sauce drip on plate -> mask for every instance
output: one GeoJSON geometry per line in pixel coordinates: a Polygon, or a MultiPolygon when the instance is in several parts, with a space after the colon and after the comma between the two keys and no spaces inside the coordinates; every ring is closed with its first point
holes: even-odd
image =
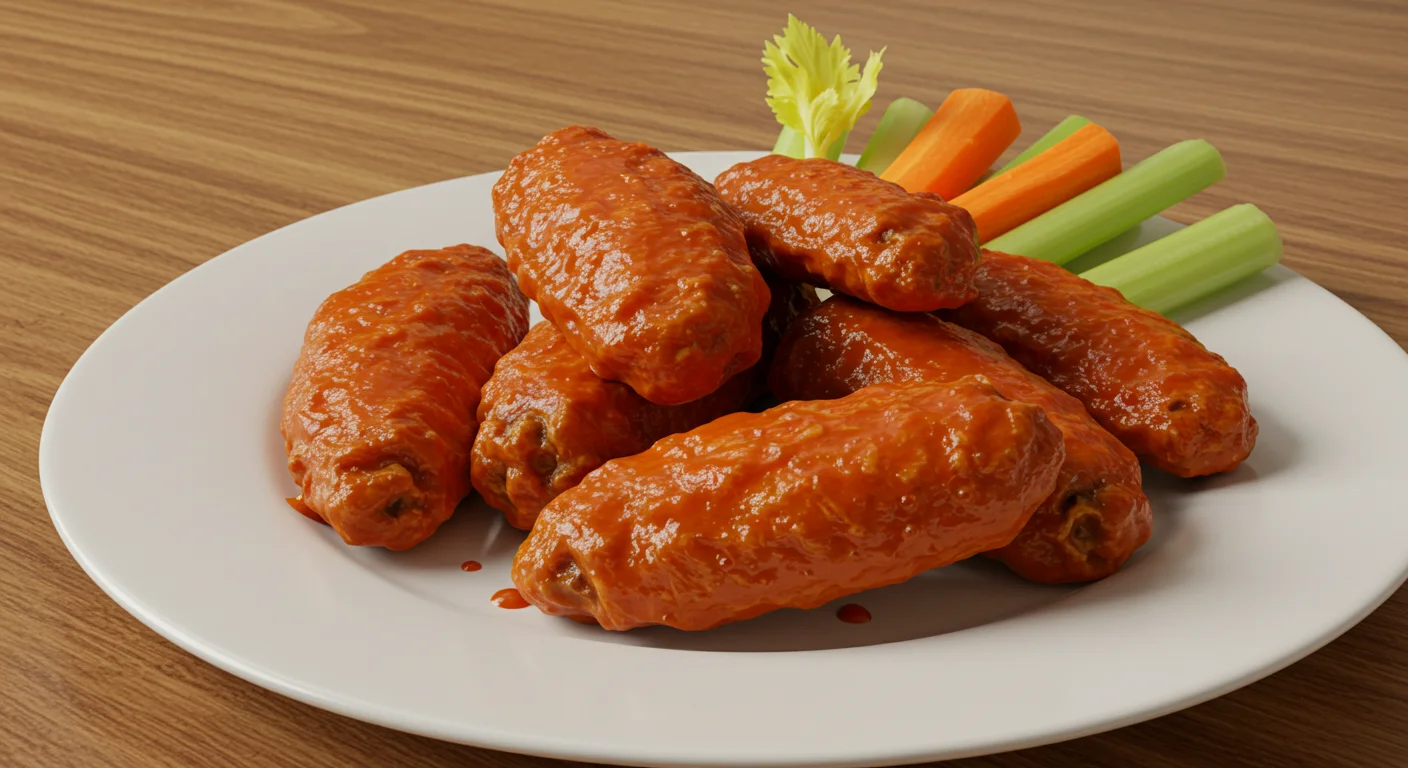
{"type": "Polygon", "coordinates": [[[460,567],[462,571],[469,572],[480,571],[483,565],[476,561],[468,560],[463,562],[460,567]]]}
{"type": "Polygon", "coordinates": [[[861,624],[871,621],[872,617],[869,611],[859,604],[847,604],[840,607],[837,611],[837,618],[846,623],[861,624]]]}
{"type": "Polygon", "coordinates": [[[526,607],[530,604],[522,596],[517,589],[509,587],[495,592],[491,598],[491,602],[498,607],[508,609],[521,609],[526,607]]]}

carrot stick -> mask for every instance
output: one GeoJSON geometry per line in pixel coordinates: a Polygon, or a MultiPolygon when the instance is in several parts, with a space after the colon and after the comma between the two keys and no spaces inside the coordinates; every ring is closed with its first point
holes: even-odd
{"type": "Polygon", "coordinates": [[[1078,115],[1070,115],[1041,137],[1029,147],[1001,168],[989,175],[994,176],[1007,172],[1038,155],[1091,122],[1087,119],[1078,115]]]}
{"type": "Polygon", "coordinates": [[[1119,143],[1107,130],[1095,124],[1089,124],[1029,160],[952,199],[952,203],[968,210],[977,225],[979,242],[987,242],[1120,173],[1121,163],[1119,143]]]}
{"type": "Polygon", "coordinates": [[[985,89],[956,89],[948,96],[935,114],[882,175],[884,179],[897,183],[910,192],[933,192],[948,200],[968,190],[1020,134],[1021,126],[1011,102],[1005,95],[985,89]]]}

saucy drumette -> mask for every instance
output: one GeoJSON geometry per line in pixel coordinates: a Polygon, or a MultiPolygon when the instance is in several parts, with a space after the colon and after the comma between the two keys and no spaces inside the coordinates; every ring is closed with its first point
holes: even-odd
{"type": "Polygon", "coordinates": [[[1018,361],[1079,400],[1104,427],[1140,457],[1162,470],[1184,478],[1230,471],[1250,456],[1259,429],[1249,407],[1246,382],[1237,371],[1172,320],[1127,302],[1117,290],[1096,285],[1050,262],[988,251],[977,276],[978,298],[945,317],[994,340],[1018,361]]]}
{"type": "Polygon", "coordinates": [[[779,397],[818,400],[835,399],[876,383],[910,381],[948,382],[970,375],[983,375],[1003,396],[1040,407],[1063,434],[1066,455],[1053,491],[1014,540],[989,554],[1025,578],[1047,584],[1093,581],[1115,572],[1151,535],[1151,511],[1141,487],[1140,467],[1134,455],[1091,419],[1079,402],[1028,371],[988,339],[927,314],[894,312],[836,295],[794,322],[775,356],[770,386],[779,397]]]}
{"type": "Polygon", "coordinates": [[[448,519],[469,489],[468,466],[477,426],[475,415],[482,387],[498,358],[518,344],[528,329],[528,308],[504,262],[483,247],[461,245],[434,251],[408,251],[365,275],[358,283],[329,297],[318,309],[308,327],[285,400],[281,425],[291,473],[302,491],[294,506],[307,516],[330,524],[348,544],[383,546],[392,550],[408,549],[426,538],[448,519]]]}
{"type": "Polygon", "coordinates": [[[878,385],[830,402],[790,402],[761,413],[734,413],[685,433],[663,438],[641,454],[609,461],[548,504],[515,558],[511,577],[524,597],[549,615],[590,616],[607,629],[622,630],[653,624],[698,631],[785,607],[811,608],[848,594],[892,583],[1009,543],[1053,488],[1065,454],[1060,433],[1039,407],[1007,399],[980,377],[955,382],[878,385]]]}
{"type": "Polygon", "coordinates": [[[959,306],[974,296],[973,278],[979,261],[974,222],[966,210],[946,203],[934,193],[912,193],[867,171],[822,158],[799,160],[779,155],[770,155],[731,167],[715,180],[720,196],[739,211],[746,224],[749,241],[763,268],[794,280],[809,282],[898,311],[929,311],[959,306]]]}
{"type": "Polygon", "coordinates": [[[755,364],[760,359],[762,318],[769,304],[768,287],[750,259],[741,220],[708,183],[660,151],[643,144],[620,141],[595,128],[573,126],[548,134],[535,146],[515,157],[493,189],[496,232],[521,286],[598,377],[625,383],[650,402],[669,405],[689,402],[715,391],[729,378],[755,364]]]}

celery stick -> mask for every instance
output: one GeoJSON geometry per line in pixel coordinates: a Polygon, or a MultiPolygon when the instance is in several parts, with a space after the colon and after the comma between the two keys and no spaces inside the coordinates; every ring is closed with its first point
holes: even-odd
{"type": "Polygon", "coordinates": [[[834,160],[839,160],[849,136],[850,130],[845,130],[839,137],[830,147],[825,155],[827,159],[834,160]]]}
{"type": "Polygon", "coordinates": [[[1071,115],[1059,123],[1018,156],[991,175],[995,176],[1006,172],[1029,160],[1058,143],[1086,125],[1091,124],[1090,120],[1077,115],[1071,115]]]}
{"type": "Polygon", "coordinates": [[[804,153],[805,140],[801,133],[787,126],[783,126],[775,143],[772,153],[800,159],[804,153]]]}
{"type": "Polygon", "coordinates": [[[933,115],[933,111],[918,101],[903,97],[894,100],[890,103],[858,160],[857,167],[879,175],[883,173],[933,115]]]}
{"type": "Polygon", "coordinates": [[[1276,264],[1281,258],[1282,244],[1274,223],[1255,205],[1244,204],[1234,206],[1140,248],[1084,272],[1081,276],[1095,283],[1116,288],[1132,303],[1164,314],[1207,296],[1276,264]]]}
{"type": "MultiPolygon", "coordinates": [[[[805,137],[799,132],[789,127],[784,126],[781,130],[772,152],[794,158],[803,158],[805,153],[805,137]]],[[[837,139],[829,149],[826,155],[828,159],[837,160],[840,156],[850,132],[846,131],[837,139]]]]}
{"type": "Polygon", "coordinates": [[[1225,177],[1227,171],[1217,150],[1204,140],[1189,140],[1173,145],[1107,181],[997,238],[984,246],[991,250],[1028,256],[1063,264],[1107,241],[1145,219],[1155,215],[1225,177]]]}
{"type": "Polygon", "coordinates": [[[1062,265],[1070,272],[1081,274],[1095,267],[1182,229],[1186,226],[1165,218],[1157,216],[1146,220],[1106,242],[1062,265]]]}

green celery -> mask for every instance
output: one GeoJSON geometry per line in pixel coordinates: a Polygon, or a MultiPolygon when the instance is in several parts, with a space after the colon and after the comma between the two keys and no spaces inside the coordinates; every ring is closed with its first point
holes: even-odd
{"type": "MultiPolygon", "coordinates": [[[[805,138],[801,133],[785,125],[781,130],[772,152],[794,158],[803,158],[805,153],[805,138]]],[[[843,150],[850,131],[846,131],[836,140],[828,150],[825,157],[832,160],[838,160],[843,150]]]]}
{"type": "Polygon", "coordinates": [[[1189,197],[1225,177],[1226,168],[1217,150],[1204,140],[1189,140],[1171,146],[1118,175],[986,244],[987,249],[1032,257],[1063,264],[1109,240],[1138,223],[1189,197]]]}
{"type": "Polygon", "coordinates": [[[765,42],[762,64],[768,79],[766,101],[781,124],[798,132],[803,138],[802,157],[839,156],[847,133],[868,109],[877,87],[883,51],[870,53],[863,68],[852,64],[850,50],[842,44],[839,35],[829,42],[816,30],[790,14],[784,32],[765,42]]]}
{"type": "Polygon", "coordinates": [[[805,152],[805,139],[801,133],[788,126],[783,126],[779,134],[772,153],[800,159],[805,152]]]}
{"type": "Polygon", "coordinates": [[[1162,217],[1152,217],[1068,262],[1063,266],[1070,272],[1081,274],[1115,258],[1182,229],[1187,226],[1162,217]]]}
{"type": "Polygon", "coordinates": [[[991,175],[996,176],[1011,170],[1041,153],[1068,137],[1084,126],[1089,125],[1092,121],[1077,115],[1071,115],[1059,123],[1019,155],[991,175]]]}
{"type": "Polygon", "coordinates": [[[902,97],[891,102],[866,145],[857,163],[857,167],[879,175],[883,173],[933,115],[933,111],[918,101],[902,97]]]}
{"type": "Polygon", "coordinates": [[[1282,256],[1282,243],[1274,223],[1255,205],[1244,204],[1234,206],[1140,248],[1084,272],[1081,276],[1097,284],[1116,288],[1132,303],[1164,314],[1214,293],[1277,263],[1282,256]]]}

